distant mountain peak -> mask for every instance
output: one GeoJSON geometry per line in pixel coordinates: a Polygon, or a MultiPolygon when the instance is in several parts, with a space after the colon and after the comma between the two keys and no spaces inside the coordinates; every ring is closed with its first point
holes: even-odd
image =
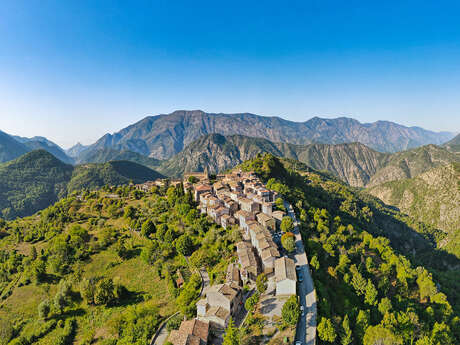
{"type": "Polygon", "coordinates": [[[222,113],[208,113],[201,110],[177,110],[169,114],[163,114],[147,117],[113,134],[107,134],[100,138],[97,142],[85,149],[91,151],[110,148],[120,151],[127,150],[158,159],[168,159],[183,150],[186,146],[204,135],[212,133],[218,133],[225,136],[236,135],[267,139],[273,142],[281,142],[300,145],[305,145],[315,142],[320,143],[335,144],[353,142],[360,142],[375,150],[382,152],[396,152],[431,143],[440,144],[452,138],[453,134],[445,133],[437,133],[430,131],[416,128],[412,129],[392,122],[375,122],[371,124],[362,124],[358,120],[344,116],[332,119],[316,117],[304,122],[294,122],[275,116],[271,117],[245,113],[226,114],[222,113]]]}

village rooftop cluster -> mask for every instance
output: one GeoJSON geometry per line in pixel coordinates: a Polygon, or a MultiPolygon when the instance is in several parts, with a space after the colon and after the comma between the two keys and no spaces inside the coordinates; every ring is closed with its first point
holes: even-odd
{"type": "MultiPolygon", "coordinates": [[[[238,263],[231,263],[228,267],[225,283],[208,287],[205,292],[204,298],[197,302],[197,319],[184,321],[179,329],[170,333],[169,341],[175,345],[194,344],[207,344],[209,330],[222,331],[227,326],[230,318],[236,319],[244,304],[243,284],[253,284],[260,273],[265,273],[270,281],[276,286],[276,296],[284,296],[295,295],[297,279],[295,263],[292,259],[280,254],[281,247],[278,243],[281,235],[279,229],[281,222],[286,213],[276,208],[277,200],[281,198],[277,192],[269,190],[253,172],[234,171],[224,175],[218,175],[211,181],[207,172],[184,174],[184,181],[170,181],[174,185],[182,182],[186,191],[191,191],[202,214],[207,214],[216,223],[227,229],[232,226],[238,226],[241,232],[243,240],[236,244],[238,259],[238,263]]],[[[159,180],[138,186],[142,189],[150,189],[152,185],[162,185],[163,181],[159,180]]]]}

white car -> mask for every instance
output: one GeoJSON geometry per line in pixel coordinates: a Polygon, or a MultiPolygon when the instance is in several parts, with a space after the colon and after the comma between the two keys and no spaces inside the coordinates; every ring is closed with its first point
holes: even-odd
{"type": "Polygon", "coordinates": [[[301,341],[297,341],[296,340],[295,345],[302,345],[302,342],[301,341]]]}
{"type": "Polygon", "coordinates": [[[305,314],[304,310],[304,306],[300,306],[301,316],[303,317],[305,314]]]}

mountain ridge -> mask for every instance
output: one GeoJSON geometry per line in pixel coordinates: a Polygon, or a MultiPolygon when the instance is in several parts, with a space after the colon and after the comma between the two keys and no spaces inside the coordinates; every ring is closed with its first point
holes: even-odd
{"type": "Polygon", "coordinates": [[[181,110],[172,113],[149,116],[112,134],[106,134],[85,150],[95,150],[103,148],[132,151],[158,159],[167,159],[178,153],[190,143],[204,135],[215,133],[225,135],[232,135],[236,134],[254,137],[264,138],[270,141],[304,145],[315,142],[334,144],[358,141],[378,151],[383,151],[393,152],[430,143],[441,144],[452,138],[454,134],[442,132],[437,133],[416,127],[407,127],[391,122],[378,122],[367,124],[363,124],[353,118],[341,117],[334,119],[326,119],[315,117],[304,122],[295,122],[276,117],[270,117],[247,113],[226,114],[222,113],[207,113],[200,110],[189,111],[181,110]]]}
{"type": "Polygon", "coordinates": [[[101,164],[88,164],[75,166],[62,162],[46,150],[41,149],[29,152],[12,161],[0,164],[0,217],[11,219],[18,216],[23,217],[45,208],[74,190],[87,188],[92,189],[108,185],[116,185],[127,184],[131,181],[138,183],[163,177],[160,173],[148,168],[132,162],[122,161],[114,161],[101,164]]]}

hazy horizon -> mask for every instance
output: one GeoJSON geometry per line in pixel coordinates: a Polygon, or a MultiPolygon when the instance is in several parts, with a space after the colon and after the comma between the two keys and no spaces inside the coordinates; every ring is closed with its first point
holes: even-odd
{"type": "MultiPolygon", "coordinates": [[[[44,137],[52,141],[57,144],[64,149],[68,149],[79,143],[86,146],[91,145],[99,139],[106,134],[113,134],[129,126],[141,121],[147,117],[161,115],[167,115],[175,111],[186,110],[186,111],[199,110],[203,111],[206,113],[210,113],[214,114],[221,113],[232,115],[238,113],[219,112],[215,112],[207,111],[200,109],[177,109],[170,112],[161,112],[154,114],[146,115],[122,127],[116,129],[112,131],[108,131],[103,133],[93,140],[88,142],[84,142],[83,140],[79,140],[69,145],[63,145],[49,136],[37,134],[31,135],[24,135],[16,133],[11,132],[0,128],[0,130],[10,135],[14,136],[18,136],[30,138],[36,136],[44,137]]],[[[363,124],[370,124],[379,121],[389,121],[387,120],[380,120],[369,122],[363,122],[356,118],[350,116],[344,115],[339,116],[329,116],[331,117],[323,116],[313,116],[308,118],[304,121],[295,121],[293,122],[305,122],[315,117],[326,119],[335,119],[343,117],[350,118],[357,120],[363,124]]],[[[418,127],[435,132],[448,132],[452,133],[459,134],[460,132],[452,131],[438,131],[416,125],[408,125],[398,122],[394,122],[407,127],[418,127]]],[[[237,112],[240,113],[250,113],[256,115],[268,117],[279,117],[286,120],[292,121],[287,118],[283,116],[277,115],[271,115],[257,114],[250,112],[237,112]]]]}
{"type": "Polygon", "coordinates": [[[151,114],[169,113],[177,109],[201,109],[205,111],[230,113],[247,112],[301,122],[316,116],[330,118],[345,116],[367,123],[383,120],[438,131],[460,132],[460,29],[457,16],[460,3],[451,1],[421,3],[416,1],[374,3],[358,1],[341,2],[294,1],[281,7],[279,2],[268,1],[262,6],[245,2],[217,3],[204,1],[199,3],[134,1],[124,4],[107,1],[81,1],[75,2],[7,0],[0,3],[0,95],[0,130],[20,137],[43,136],[66,148],[78,143],[91,144],[106,133],[113,133],[151,114]]]}

